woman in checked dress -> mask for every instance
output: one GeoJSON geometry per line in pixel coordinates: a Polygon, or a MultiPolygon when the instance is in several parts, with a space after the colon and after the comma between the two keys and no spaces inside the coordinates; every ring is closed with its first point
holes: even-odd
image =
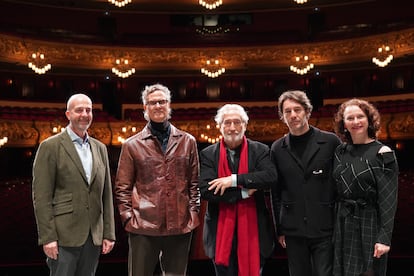
{"type": "Polygon", "coordinates": [[[376,139],[380,126],[380,116],[378,110],[366,100],[352,99],[343,103],[339,108],[335,118],[335,133],[342,138],[343,144],[338,147],[335,153],[333,175],[336,181],[338,195],[336,210],[336,221],[334,235],[334,276],[375,275],[386,276],[387,259],[390,248],[395,214],[397,206],[398,178],[398,166],[394,151],[376,139]]]}

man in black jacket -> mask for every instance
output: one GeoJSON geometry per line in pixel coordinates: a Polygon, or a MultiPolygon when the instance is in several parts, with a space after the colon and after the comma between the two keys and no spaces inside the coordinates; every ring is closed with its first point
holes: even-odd
{"type": "Polygon", "coordinates": [[[333,231],[335,186],[332,176],[333,152],[340,143],[339,139],[335,134],[323,131],[309,125],[308,121],[313,107],[304,91],[286,91],[278,98],[278,111],[280,118],[289,128],[289,133],[274,142],[271,148],[271,160],[275,165],[278,175],[278,181],[276,187],[272,191],[272,203],[274,218],[280,245],[287,250],[289,269],[291,276],[331,276],[333,259],[332,236],[333,231]]]}
{"type": "Polygon", "coordinates": [[[200,178],[199,185],[202,199],[208,201],[203,232],[203,239],[206,255],[213,259],[216,275],[239,275],[260,276],[265,260],[272,254],[274,246],[272,223],[269,210],[267,210],[265,202],[265,191],[271,189],[277,179],[276,171],[270,160],[269,149],[267,145],[246,138],[245,133],[248,121],[247,112],[238,104],[226,104],[218,110],[215,120],[220,127],[220,131],[223,137],[219,142],[204,149],[200,154],[200,178]]]}

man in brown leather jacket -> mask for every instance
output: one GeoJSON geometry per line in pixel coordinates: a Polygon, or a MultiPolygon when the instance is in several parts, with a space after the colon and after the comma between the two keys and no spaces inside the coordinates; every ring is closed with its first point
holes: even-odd
{"type": "Polygon", "coordinates": [[[195,138],[189,134],[174,127],[169,121],[171,111],[170,106],[171,94],[168,88],[159,84],[154,84],[146,87],[142,93],[142,98],[144,109],[144,116],[148,123],[140,132],[126,140],[122,146],[115,183],[115,195],[122,222],[129,235],[129,249],[128,268],[130,276],[152,276],[158,261],[163,272],[169,275],[185,275],[187,267],[192,231],[199,225],[200,193],[198,188],[199,166],[197,146],[195,138]]]}

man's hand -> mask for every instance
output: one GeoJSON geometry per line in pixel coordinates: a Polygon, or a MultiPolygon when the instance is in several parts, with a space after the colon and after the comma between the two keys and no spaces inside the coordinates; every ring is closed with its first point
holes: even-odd
{"type": "Polygon", "coordinates": [[[194,230],[197,226],[199,226],[200,223],[198,213],[193,211],[190,211],[191,219],[187,225],[187,226],[190,230],[194,230]]]}
{"type": "Polygon", "coordinates": [[[47,257],[50,257],[48,258],[52,259],[56,260],[58,256],[58,245],[57,241],[54,241],[43,245],[43,250],[47,257]]]}
{"type": "Polygon", "coordinates": [[[210,185],[208,189],[209,190],[213,190],[214,188],[214,194],[216,194],[220,192],[220,195],[223,195],[226,189],[232,186],[232,180],[231,176],[226,176],[228,177],[224,177],[218,178],[213,180],[208,183],[210,185]]]}
{"type": "Polygon", "coordinates": [[[248,189],[248,196],[251,197],[257,190],[258,189],[248,189]]]}
{"type": "Polygon", "coordinates": [[[286,248],[285,236],[284,235],[280,235],[282,236],[279,236],[278,240],[280,245],[284,248],[286,248]]]}
{"type": "Polygon", "coordinates": [[[106,239],[103,239],[102,246],[102,254],[107,254],[113,249],[115,242],[115,241],[110,240],[106,239]]]}

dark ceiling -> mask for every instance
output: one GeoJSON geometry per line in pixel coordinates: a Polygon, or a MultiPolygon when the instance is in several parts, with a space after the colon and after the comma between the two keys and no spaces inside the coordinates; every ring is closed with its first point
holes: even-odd
{"type": "Polygon", "coordinates": [[[285,71],[294,54],[301,54],[308,50],[318,64],[328,70],[372,65],[370,59],[377,46],[372,43],[390,43],[400,52],[394,52],[396,63],[413,64],[414,48],[413,42],[414,13],[409,0],[311,0],[302,6],[291,0],[223,0],[222,6],[210,11],[200,6],[197,0],[135,0],[121,9],[103,0],[75,0],[71,1],[57,0],[0,0],[0,50],[0,70],[18,71],[27,70],[26,64],[30,51],[42,50],[47,52],[56,73],[68,74],[107,70],[115,56],[126,56],[133,60],[140,71],[159,74],[174,72],[178,74],[199,74],[199,61],[214,55],[227,60],[228,71],[236,74],[263,73],[285,71]],[[372,47],[372,53],[367,51],[368,47],[372,47]]]}

